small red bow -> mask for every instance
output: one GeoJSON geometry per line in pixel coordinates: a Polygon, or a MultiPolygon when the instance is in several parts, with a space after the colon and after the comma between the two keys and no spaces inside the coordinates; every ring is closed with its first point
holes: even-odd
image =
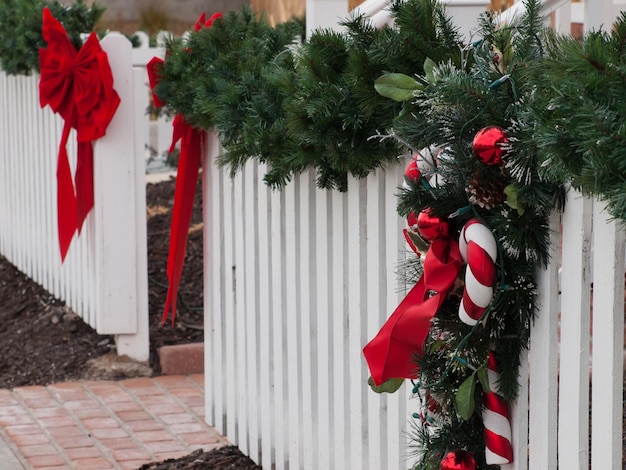
{"type": "MultiPolygon", "coordinates": [[[[181,142],[177,173],[171,224],[167,271],[169,285],[163,315],[162,323],[165,324],[170,307],[172,311],[172,326],[175,321],[178,290],[183,268],[188,238],[188,231],[192,214],[196,183],[200,165],[202,152],[206,145],[206,134],[204,130],[196,129],[187,123],[184,116],[178,114],[173,121],[173,134],[172,141],[169,151],[173,151],[177,142],[181,142]]],[[[161,77],[160,71],[164,63],[163,59],[154,56],[147,65],[148,74],[154,105],[159,108],[164,105],[163,101],[154,93],[154,89],[159,82],[161,77]]],[[[220,13],[215,14],[206,21],[204,12],[195,24],[196,32],[203,27],[210,27],[215,19],[222,17],[220,13]]]]}
{"type": "Polygon", "coordinates": [[[424,260],[422,277],[402,301],[375,337],[364,347],[363,352],[369,367],[374,384],[378,386],[392,378],[417,378],[417,367],[414,361],[416,356],[423,356],[423,347],[433,318],[456,280],[462,266],[462,259],[457,241],[445,238],[434,240],[424,260]]]}
{"type": "Polygon", "coordinates": [[[59,243],[62,261],[66,255],[75,232],[80,233],[84,220],[94,204],[93,187],[93,141],[103,136],[119,105],[120,99],[113,87],[113,78],[106,53],[102,49],[95,34],[91,34],[81,49],[77,52],[62,25],[53,17],[48,8],[43,11],[42,35],[49,47],[40,50],[40,104],[42,108],[47,105],[65,121],[58,154],[57,173],[57,198],[59,243]],[[76,129],[78,143],[76,173],[72,178],[66,147],[71,128],[76,129]]]}
{"type": "Polygon", "coordinates": [[[223,18],[221,13],[216,13],[211,16],[207,21],[206,16],[207,15],[203,12],[198,19],[194,27],[195,31],[200,31],[203,27],[210,28],[215,20],[219,18],[223,18]]]}

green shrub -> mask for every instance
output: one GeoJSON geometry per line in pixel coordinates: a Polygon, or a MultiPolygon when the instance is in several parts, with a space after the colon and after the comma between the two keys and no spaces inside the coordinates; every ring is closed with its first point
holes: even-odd
{"type": "Polygon", "coordinates": [[[48,7],[55,18],[62,23],[75,47],[79,50],[81,43],[80,34],[91,32],[96,22],[105,10],[95,4],[91,7],[87,7],[82,0],[70,6],[61,5],[58,1],[38,0],[0,0],[0,66],[8,74],[19,75],[26,75],[39,70],[39,48],[45,47],[45,43],[42,37],[42,19],[44,7],[48,7]]]}

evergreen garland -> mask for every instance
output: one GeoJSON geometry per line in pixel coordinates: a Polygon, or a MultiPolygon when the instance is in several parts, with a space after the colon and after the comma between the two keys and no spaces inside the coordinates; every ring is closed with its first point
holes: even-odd
{"type": "MultiPolygon", "coordinates": [[[[536,270],[546,266],[549,259],[550,236],[548,218],[553,209],[563,207],[565,190],[557,178],[540,171],[543,158],[534,135],[532,106],[538,90],[533,77],[543,59],[546,35],[539,12],[540,1],[525,0],[526,14],[514,24],[501,27],[490,12],[480,18],[480,40],[464,47],[459,66],[451,61],[430,60],[414,82],[415,97],[410,100],[417,111],[398,114],[391,135],[410,147],[411,154],[420,154],[428,160],[431,152],[436,153],[434,169],[423,171],[418,181],[408,178],[399,195],[399,213],[404,216],[426,212],[448,224],[452,238],[458,239],[460,230],[469,219],[478,218],[494,235],[498,248],[494,296],[484,316],[487,320],[470,327],[459,320],[458,311],[462,291],[453,290],[437,312],[426,340],[423,356],[415,358],[420,372],[413,392],[418,396],[429,394],[436,398],[439,410],[433,415],[424,401],[421,413],[415,415],[414,447],[418,469],[438,469],[443,455],[458,448],[472,453],[479,469],[491,468],[486,463],[481,412],[483,395],[486,391],[486,365],[489,351],[494,349],[498,364],[500,394],[509,402],[517,397],[521,353],[528,344],[530,330],[536,310],[536,270]],[[474,153],[472,143],[477,132],[489,126],[500,126],[508,137],[503,165],[484,165],[474,153]],[[478,192],[477,200],[471,198],[471,187],[478,192]],[[493,196],[497,202],[486,204],[493,196]]],[[[407,77],[387,75],[385,95],[392,96],[395,82],[405,87],[407,77]]]]}
{"type": "Polygon", "coordinates": [[[82,45],[81,34],[91,32],[96,22],[104,12],[103,8],[94,3],[91,7],[87,7],[83,0],[79,0],[71,6],[65,6],[57,1],[39,0],[0,0],[0,65],[4,72],[11,75],[29,75],[33,72],[39,72],[39,48],[46,47],[42,35],[42,19],[44,7],[48,7],[54,17],[60,21],[66,30],[71,41],[78,51],[82,45]]]}
{"type": "Polygon", "coordinates": [[[538,144],[544,152],[544,163],[541,169],[545,174],[568,181],[585,194],[598,196],[607,202],[609,211],[615,218],[626,219],[626,113],[626,13],[622,12],[611,32],[591,32],[586,34],[582,42],[572,38],[554,35],[550,39],[549,56],[537,70],[538,90],[542,91],[537,97],[529,119],[538,123],[535,130],[538,144]]]}
{"type": "MultiPolygon", "coordinates": [[[[391,102],[380,97],[372,87],[373,81],[385,71],[420,73],[426,57],[457,63],[461,57],[457,32],[437,0],[396,0],[390,6],[396,26],[376,29],[360,16],[344,21],[345,33],[322,30],[315,31],[308,40],[302,40],[303,24],[295,20],[272,28],[263,17],[257,18],[248,7],[227,14],[211,28],[190,34],[188,41],[173,40],[169,45],[161,81],[155,92],[167,105],[170,113],[181,114],[195,127],[216,129],[226,152],[218,162],[236,173],[251,157],[269,166],[264,180],[273,187],[281,187],[302,171],[312,168],[316,170],[319,187],[346,190],[348,174],[362,178],[375,169],[395,162],[402,147],[392,140],[371,140],[372,136],[383,133],[403,107],[401,103],[391,102]]],[[[412,109],[412,103],[405,103],[405,108],[412,109]]]]}

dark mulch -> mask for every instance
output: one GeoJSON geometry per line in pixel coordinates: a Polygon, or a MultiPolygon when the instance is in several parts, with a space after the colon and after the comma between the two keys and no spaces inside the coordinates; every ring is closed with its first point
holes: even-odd
{"type": "Polygon", "coordinates": [[[260,466],[254,464],[251,460],[241,453],[237,447],[233,446],[227,446],[207,452],[200,450],[194,452],[183,459],[167,460],[161,463],[152,463],[144,465],[137,470],[180,470],[203,469],[208,470],[212,469],[221,470],[263,470],[260,466]]]}
{"type": "MultiPolygon", "coordinates": [[[[0,256],[0,368],[0,389],[31,385],[42,385],[86,378],[96,378],[87,366],[88,360],[102,356],[115,350],[113,337],[99,335],[59,301],[0,256]]],[[[156,375],[160,373],[157,349],[163,345],[202,342],[204,337],[203,324],[203,270],[201,185],[198,183],[185,264],[178,299],[178,314],[174,327],[169,320],[165,326],[161,324],[167,289],[167,277],[166,273],[170,223],[175,182],[173,178],[165,182],[147,185],[148,272],[150,328],[150,365],[156,375]]],[[[261,469],[239,451],[235,446],[208,452],[196,452],[183,458],[141,467],[162,470],[195,469],[261,469]]]]}

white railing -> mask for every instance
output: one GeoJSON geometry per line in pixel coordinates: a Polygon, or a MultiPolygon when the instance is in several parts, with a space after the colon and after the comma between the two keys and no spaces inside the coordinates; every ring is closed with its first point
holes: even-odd
{"type": "MultiPolygon", "coordinates": [[[[412,466],[406,439],[410,429],[412,403],[407,385],[394,395],[376,395],[367,387],[368,370],[360,352],[405,294],[405,286],[398,284],[396,271],[406,252],[401,233],[403,222],[397,215],[395,194],[402,181],[401,165],[350,183],[346,194],[317,190],[311,174],[300,175],[281,192],[272,192],[262,184],[263,167],[251,162],[233,180],[213,163],[220,150],[218,140],[212,135],[204,165],[205,251],[205,364],[207,420],[266,469],[403,469],[412,466]]],[[[530,349],[521,369],[519,399],[512,406],[515,462],[502,470],[622,469],[624,286],[624,227],[608,220],[602,205],[571,191],[565,213],[552,216],[552,262],[548,269],[538,273],[540,310],[532,330],[530,349]],[[593,305],[589,293],[593,282],[593,305]]]]}
{"type": "MultiPolygon", "coordinates": [[[[7,76],[0,71],[0,209],[0,250],[7,259],[71,308],[100,333],[116,335],[118,352],[140,360],[148,360],[147,255],[146,251],[145,178],[144,146],[147,141],[145,112],[149,98],[145,66],[133,67],[133,52],[129,41],[120,34],[111,33],[100,42],[108,55],[114,77],[114,86],[121,98],[121,104],[104,137],[95,143],[94,197],[95,206],[79,236],[74,238],[65,262],[61,264],[56,227],[56,160],[63,123],[49,108],[40,109],[38,98],[38,76],[22,77],[7,76]]],[[[75,152],[75,136],[71,134],[68,148],[71,159],[75,152]]]]}
{"type": "Polygon", "coordinates": [[[397,215],[395,193],[403,172],[398,167],[376,173],[361,181],[351,180],[348,194],[317,190],[311,174],[298,177],[281,192],[272,192],[261,182],[264,168],[251,163],[233,179],[213,164],[220,145],[213,137],[203,175],[205,179],[205,343],[207,420],[265,468],[320,468],[399,469],[407,466],[405,435],[409,418],[408,388],[390,396],[373,394],[367,385],[368,373],[360,351],[405,294],[405,286],[398,284],[397,269],[406,252],[401,236],[402,221],[397,215]]]}
{"type": "MultiPolygon", "coordinates": [[[[368,371],[360,351],[406,292],[398,283],[396,271],[406,252],[401,234],[402,221],[395,212],[397,187],[402,183],[401,168],[391,168],[360,181],[352,180],[346,195],[317,190],[310,174],[299,177],[282,192],[270,192],[260,180],[264,169],[252,163],[232,180],[212,163],[220,148],[214,138],[205,167],[205,224],[206,386],[207,420],[265,468],[322,468],[397,469],[410,468],[406,435],[410,430],[409,391],[406,386],[393,396],[376,395],[367,386],[368,371]]],[[[513,408],[515,463],[506,469],[587,468],[591,451],[593,469],[622,469],[622,376],[624,316],[624,229],[609,221],[601,206],[571,191],[565,214],[552,216],[552,265],[539,275],[541,307],[532,331],[530,353],[522,368],[520,398],[513,408]],[[593,309],[593,357],[590,348],[590,286],[594,282],[593,309]],[[591,449],[589,445],[590,417],[589,375],[593,384],[591,449]],[[560,266],[563,274],[559,290],[558,275],[560,266]]]]}

